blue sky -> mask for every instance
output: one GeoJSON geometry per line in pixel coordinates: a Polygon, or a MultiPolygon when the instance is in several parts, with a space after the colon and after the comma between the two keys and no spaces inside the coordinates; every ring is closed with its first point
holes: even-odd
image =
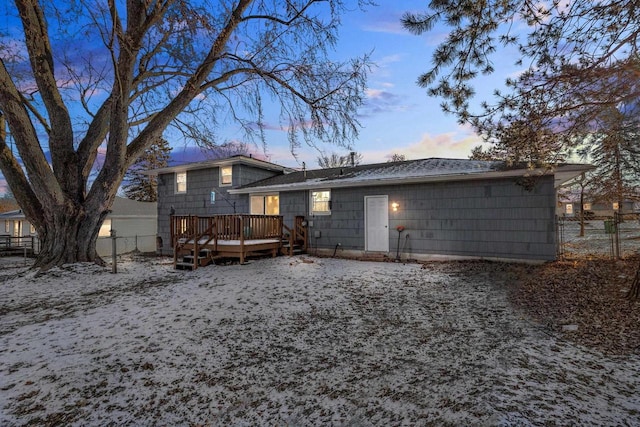
{"type": "MultiPolygon", "coordinates": [[[[443,113],[440,108],[441,100],[427,96],[426,90],[416,86],[417,77],[429,68],[432,52],[447,35],[447,28],[437,28],[423,36],[415,36],[404,30],[399,21],[405,11],[425,11],[426,0],[379,0],[377,6],[361,10],[355,6],[357,0],[353,0],[353,10],[344,16],[335,55],[336,59],[343,60],[369,53],[374,64],[369,77],[366,104],[358,114],[362,127],[358,140],[352,141],[353,149],[363,155],[363,163],[385,162],[395,153],[405,155],[408,160],[433,157],[467,158],[472,148],[482,142],[469,126],[459,126],[454,116],[443,113]]],[[[308,168],[317,168],[318,149],[303,145],[297,152],[297,158],[291,154],[286,131],[277,129],[279,111],[275,107],[274,111],[267,111],[266,119],[270,129],[266,134],[266,154],[261,146],[249,145],[255,155],[285,166],[300,167],[304,161],[308,168]]],[[[488,99],[494,88],[501,86],[506,76],[517,73],[513,66],[514,56],[502,51],[496,58],[496,74],[477,80],[477,101],[488,99]]],[[[166,137],[174,147],[172,155],[174,164],[203,159],[205,155],[197,147],[185,147],[178,137],[167,133],[166,137]]],[[[242,134],[238,128],[229,126],[216,132],[221,141],[242,141],[242,134]]],[[[335,146],[323,146],[324,153],[346,154],[349,150],[335,146]]],[[[13,25],[2,7],[7,29],[13,25]]],[[[4,193],[4,181],[0,174],[0,194],[4,193]]]]}
{"type": "MultiPolygon", "coordinates": [[[[366,105],[361,109],[359,118],[363,127],[358,138],[353,144],[353,149],[363,155],[363,163],[386,162],[393,153],[403,154],[408,159],[436,157],[467,158],[473,147],[482,142],[469,126],[460,126],[454,116],[444,114],[440,108],[440,99],[429,97],[425,90],[416,84],[419,75],[428,69],[432,52],[446,36],[446,28],[435,29],[427,35],[419,36],[412,35],[402,28],[400,21],[402,14],[407,11],[424,11],[427,3],[423,0],[380,0],[377,7],[370,7],[365,11],[355,10],[345,16],[336,53],[338,58],[346,58],[371,52],[374,65],[369,79],[366,105]]],[[[310,167],[317,167],[318,150],[303,146],[298,153],[297,159],[291,155],[285,132],[269,131],[267,135],[267,153],[269,161],[293,167],[300,167],[303,161],[310,167]]],[[[495,87],[501,86],[507,74],[516,73],[511,55],[501,55],[496,58],[498,72],[493,76],[479,80],[477,100],[489,97],[495,87]]],[[[336,152],[344,155],[348,150],[333,146],[324,146],[326,153],[336,152]]],[[[238,137],[230,130],[228,135],[231,140],[238,137]]]]}

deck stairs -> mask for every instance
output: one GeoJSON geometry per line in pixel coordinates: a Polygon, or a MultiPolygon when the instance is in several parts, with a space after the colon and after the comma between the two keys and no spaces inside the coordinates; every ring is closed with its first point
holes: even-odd
{"type": "Polygon", "coordinates": [[[304,242],[298,240],[298,241],[291,242],[287,239],[283,239],[282,243],[281,252],[282,255],[289,256],[300,255],[305,253],[304,242]]]}
{"type": "Polygon", "coordinates": [[[216,261],[216,257],[211,249],[204,249],[200,249],[196,260],[194,260],[195,255],[193,250],[190,250],[188,254],[183,254],[181,260],[176,262],[175,267],[176,269],[185,270],[194,270],[194,265],[197,261],[197,267],[202,267],[207,266],[216,261]]]}

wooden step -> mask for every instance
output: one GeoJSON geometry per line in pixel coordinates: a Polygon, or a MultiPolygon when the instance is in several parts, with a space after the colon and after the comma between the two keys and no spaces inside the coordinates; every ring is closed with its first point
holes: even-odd
{"type": "Polygon", "coordinates": [[[193,270],[193,263],[183,262],[176,262],[175,267],[175,269],[184,270],[193,270]]]}

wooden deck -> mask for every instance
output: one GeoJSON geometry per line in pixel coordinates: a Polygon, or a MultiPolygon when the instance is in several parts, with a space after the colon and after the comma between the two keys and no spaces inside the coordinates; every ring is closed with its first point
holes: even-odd
{"type": "Polygon", "coordinates": [[[174,252],[174,267],[195,269],[201,266],[207,265],[216,260],[228,258],[233,259],[238,259],[242,265],[249,256],[276,256],[280,254],[293,255],[295,247],[301,247],[306,251],[307,243],[307,235],[302,217],[297,217],[293,229],[284,225],[282,216],[234,214],[235,215],[195,216],[171,216],[171,239],[174,252]]]}
{"type": "Polygon", "coordinates": [[[38,243],[35,236],[28,236],[16,237],[5,235],[0,235],[0,256],[13,256],[17,255],[32,256],[37,252],[37,247],[38,243]]]}

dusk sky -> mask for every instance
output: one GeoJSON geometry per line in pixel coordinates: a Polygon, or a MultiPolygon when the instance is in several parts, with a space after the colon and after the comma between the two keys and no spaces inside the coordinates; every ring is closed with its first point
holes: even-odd
{"type": "MultiPolygon", "coordinates": [[[[391,1],[378,1],[379,6],[369,8],[364,12],[357,10],[345,16],[337,49],[338,56],[343,58],[372,51],[372,59],[375,63],[369,79],[366,106],[360,111],[360,121],[363,126],[358,139],[354,144],[354,150],[363,154],[363,163],[385,162],[395,153],[404,154],[408,160],[433,157],[467,158],[473,147],[482,142],[469,126],[460,126],[454,116],[446,114],[440,109],[441,99],[429,97],[425,89],[418,86],[416,82],[420,74],[429,69],[432,52],[447,35],[445,28],[437,29],[423,36],[415,36],[404,29],[399,21],[405,11],[425,11],[426,1],[415,0],[391,1]]],[[[295,167],[303,161],[309,166],[317,167],[318,151],[312,148],[300,149],[297,162],[290,153],[285,132],[272,132],[268,133],[267,152],[273,162],[295,167]]],[[[489,78],[478,79],[476,102],[489,98],[494,89],[502,85],[506,77],[518,73],[513,64],[515,60],[507,51],[495,56],[497,73],[489,78]]],[[[325,151],[343,154],[348,151],[337,147],[327,146],[325,151]]]]}
{"type": "MultiPolygon", "coordinates": [[[[343,59],[371,52],[372,61],[376,64],[369,77],[366,104],[360,111],[360,120],[363,127],[358,138],[353,145],[354,150],[363,155],[363,163],[386,162],[393,153],[403,154],[408,159],[436,157],[455,158],[467,158],[473,147],[482,143],[480,138],[469,126],[460,126],[454,117],[443,112],[440,107],[441,99],[429,97],[424,89],[418,86],[416,82],[420,74],[428,70],[432,52],[447,35],[446,28],[436,29],[425,36],[415,36],[404,29],[399,21],[405,11],[425,11],[427,2],[423,0],[380,0],[377,7],[371,7],[363,11],[356,9],[345,16],[336,53],[337,57],[343,59]]],[[[292,167],[301,167],[303,160],[307,167],[317,168],[318,149],[303,147],[299,150],[297,159],[291,154],[285,131],[272,130],[267,133],[267,154],[270,161],[292,167]]],[[[494,76],[478,79],[476,100],[489,99],[494,88],[501,86],[507,76],[518,72],[513,65],[515,57],[503,52],[495,57],[497,71],[494,76]]],[[[324,146],[326,153],[346,154],[348,150],[333,146],[324,146]]],[[[240,133],[234,134],[234,129],[228,129],[227,138],[231,140],[242,138],[240,133]]],[[[174,152],[175,156],[185,147],[176,146],[174,152]]],[[[263,148],[250,146],[261,153],[263,148]]],[[[274,112],[274,123],[277,123],[277,112],[274,112]]]]}
{"type": "MultiPolygon", "coordinates": [[[[416,84],[419,75],[428,70],[433,50],[447,35],[447,28],[437,28],[423,36],[415,36],[402,28],[400,18],[405,11],[425,11],[427,2],[423,0],[378,0],[378,6],[361,11],[353,0],[352,11],[344,15],[334,59],[343,60],[369,53],[374,64],[369,77],[366,103],[359,113],[359,120],[363,126],[358,139],[352,143],[354,150],[362,154],[362,163],[386,162],[395,152],[409,159],[436,157],[453,158],[467,158],[474,147],[482,141],[469,126],[460,126],[454,117],[441,112],[440,99],[428,97],[426,90],[416,84]]],[[[317,158],[321,153],[315,148],[304,145],[297,151],[297,158],[291,154],[286,131],[278,127],[279,108],[266,112],[266,121],[269,129],[266,133],[266,154],[262,146],[248,145],[255,155],[275,163],[300,168],[305,161],[307,168],[317,168],[317,158]]],[[[476,80],[476,102],[490,98],[492,91],[503,84],[505,78],[518,72],[513,65],[515,58],[507,52],[500,52],[495,58],[495,75],[476,80]]],[[[199,148],[185,145],[178,135],[168,132],[164,135],[174,147],[172,155],[174,164],[205,159],[199,148]]],[[[239,127],[228,126],[216,132],[220,141],[244,141],[239,127]]],[[[3,21],[0,25],[8,30],[19,23],[10,16],[16,14],[6,2],[2,9],[3,21]]],[[[320,146],[326,154],[347,154],[349,150],[336,146],[320,146]]],[[[5,183],[0,174],[0,194],[5,192],[5,183]]]]}

